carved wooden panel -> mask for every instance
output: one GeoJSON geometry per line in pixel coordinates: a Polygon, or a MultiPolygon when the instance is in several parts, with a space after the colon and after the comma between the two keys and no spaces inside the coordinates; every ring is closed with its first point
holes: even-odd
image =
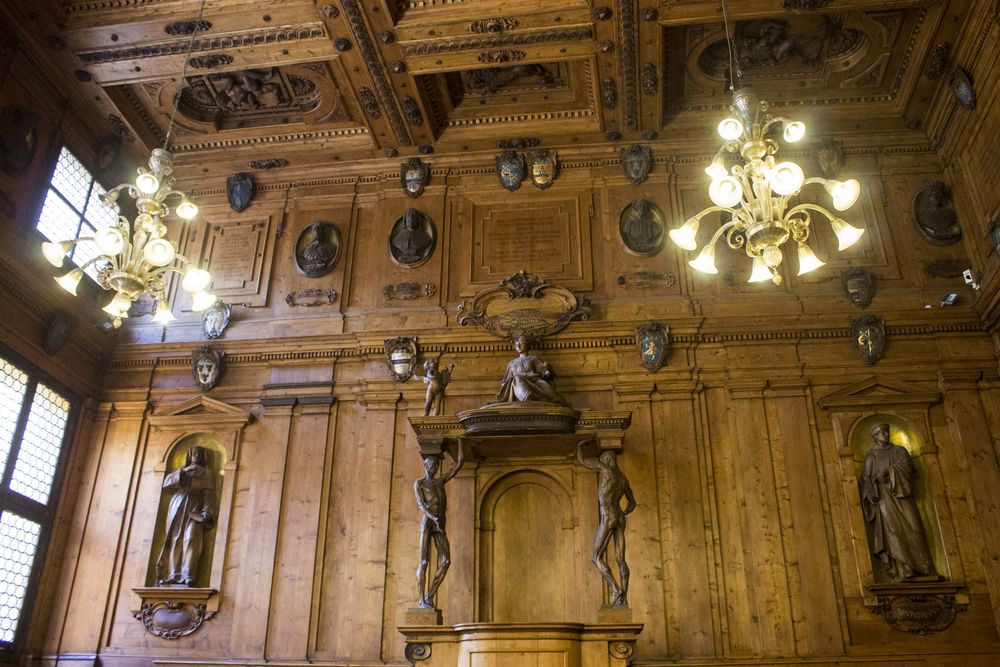
{"type": "Polygon", "coordinates": [[[199,265],[209,271],[213,277],[211,292],[228,302],[243,302],[253,306],[264,306],[267,301],[276,230],[276,222],[273,215],[262,218],[208,217],[197,255],[199,265]]]}

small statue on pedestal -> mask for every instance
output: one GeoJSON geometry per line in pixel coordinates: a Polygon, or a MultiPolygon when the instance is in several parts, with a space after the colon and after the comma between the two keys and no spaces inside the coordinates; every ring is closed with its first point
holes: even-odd
{"type": "Polygon", "coordinates": [[[199,445],[188,449],[184,465],[166,475],[162,485],[164,491],[171,494],[167,511],[163,545],[156,562],[156,586],[170,585],[193,586],[197,576],[197,568],[203,548],[203,535],[213,527],[215,495],[211,469],[207,465],[208,461],[207,450],[199,445]]]}
{"type": "Polygon", "coordinates": [[[579,463],[587,468],[598,472],[598,482],[599,524],[596,535],[592,560],[609,587],[611,601],[608,607],[627,607],[627,596],[629,577],[629,570],[625,557],[625,538],[626,516],[635,509],[636,504],[630,484],[624,474],[618,466],[615,452],[610,450],[602,452],[598,459],[584,459],[582,455],[583,442],[577,445],[576,457],[579,463]],[[620,583],[616,582],[606,560],[609,544],[614,541],[617,563],[619,571],[620,583]],[[628,501],[623,511],[620,505],[623,497],[628,501]]]}
{"type": "Polygon", "coordinates": [[[542,361],[536,356],[528,353],[529,343],[526,336],[520,334],[514,338],[513,343],[518,356],[510,361],[496,397],[499,402],[514,402],[535,401],[552,403],[565,406],[569,405],[568,401],[555,390],[555,374],[550,364],[542,361]]]}
{"type": "Polygon", "coordinates": [[[912,495],[916,481],[917,471],[906,448],[889,443],[890,427],[885,422],[872,425],[870,433],[874,441],[865,458],[860,483],[861,500],[865,518],[872,528],[872,553],[881,560],[890,578],[895,582],[927,577],[938,579],[932,560],[918,509],[912,495]]]}
{"type": "Polygon", "coordinates": [[[451,379],[451,374],[456,364],[451,364],[443,370],[438,370],[438,359],[429,359],[424,362],[425,375],[421,379],[428,385],[424,408],[424,416],[430,416],[433,411],[433,416],[439,416],[441,412],[445,390],[451,379]]]}
{"type": "Polygon", "coordinates": [[[451,469],[442,478],[436,478],[441,462],[441,456],[426,456],[424,460],[425,476],[414,483],[414,490],[418,506],[422,512],[419,562],[417,570],[419,609],[436,609],[435,596],[450,566],[450,547],[446,531],[446,519],[447,501],[444,485],[457,474],[463,463],[463,450],[459,443],[457,457],[451,469]],[[432,540],[437,554],[437,568],[429,585],[427,585],[427,575],[432,540]]]}

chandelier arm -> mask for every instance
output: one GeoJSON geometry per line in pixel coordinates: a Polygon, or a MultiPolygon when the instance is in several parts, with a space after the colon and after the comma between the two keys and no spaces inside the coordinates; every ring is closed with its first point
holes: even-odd
{"type": "Polygon", "coordinates": [[[807,211],[813,211],[822,215],[832,222],[837,217],[821,206],[810,203],[802,203],[789,210],[784,217],[786,220],[794,216],[799,213],[804,213],[807,211]]]}
{"type": "Polygon", "coordinates": [[[690,218],[689,220],[695,220],[699,222],[702,218],[711,213],[716,212],[729,212],[734,215],[734,220],[737,213],[737,211],[731,208],[716,206],[711,206],[701,211],[690,218]]]}
{"type": "Polygon", "coordinates": [[[812,184],[817,184],[825,186],[830,180],[822,177],[810,177],[803,181],[802,187],[812,184]]]}
{"type": "Polygon", "coordinates": [[[720,227],[713,235],[707,245],[711,245],[714,246],[718,241],[726,230],[735,226],[738,224],[738,219],[734,210],[730,209],[722,209],[724,210],[728,210],[732,212],[734,216],[732,220],[720,226],[720,227]]]}

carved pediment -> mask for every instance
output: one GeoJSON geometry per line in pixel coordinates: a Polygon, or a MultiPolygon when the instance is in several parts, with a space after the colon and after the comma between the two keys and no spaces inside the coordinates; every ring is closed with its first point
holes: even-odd
{"type": "Polygon", "coordinates": [[[252,419],[252,414],[239,408],[210,397],[202,395],[179,404],[160,408],[149,417],[150,424],[156,426],[174,426],[182,428],[192,425],[225,425],[231,427],[241,427],[249,423],[252,419]]]}
{"type": "Polygon", "coordinates": [[[883,376],[871,376],[864,380],[841,388],[821,398],[817,403],[825,409],[840,409],[857,410],[905,406],[910,407],[928,407],[940,401],[940,393],[936,391],[929,391],[921,387],[883,376]]]}

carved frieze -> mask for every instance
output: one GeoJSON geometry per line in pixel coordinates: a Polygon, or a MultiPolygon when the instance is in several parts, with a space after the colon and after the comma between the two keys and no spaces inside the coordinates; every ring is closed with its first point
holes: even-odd
{"type": "Polygon", "coordinates": [[[251,168],[261,170],[268,170],[285,167],[289,165],[289,161],[287,159],[279,158],[271,158],[267,159],[252,160],[247,164],[251,168]]]}
{"type": "Polygon", "coordinates": [[[476,33],[499,33],[514,29],[519,25],[519,21],[515,18],[510,16],[504,16],[474,21],[468,25],[469,32],[476,33]]]}
{"type": "Polygon", "coordinates": [[[365,115],[370,119],[375,120],[381,117],[381,111],[377,100],[374,93],[370,88],[362,87],[358,92],[358,97],[365,115]]]}
{"type": "Polygon", "coordinates": [[[337,297],[337,293],[332,289],[314,288],[287,293],[284,301],[290,307],[317,307],[334,303],[337,297]]]}
{"type": "Polygon", "coordinates": [[[221,67],[232,63],[234,58],[227,54],[213,54],[209,55],[197,56],[188,60],[188,66],[194,69],[205,69],[221,67]]]}
{"type": "Polygon", "coordinates": [[[423,119],[419,104],[417,102],[412,96],[405,96],[402,101],[403,109],[409,123],[414,126],[421,126],[423,123],[423,119]]]}
{"type": "Polygon", "coordinates": [[[189,36],[199,32],[204,32],[212,28],[212,23],[204,19],[190,20],[173,22],[164,26],[164,32],[169,35],[174,36],[189,36]]]}
{"type": "Polygon", "coordinates": [[[408,45],[401,47],[403,55],[408,57],[469,50],[478,50],[508,46],[524,45],[565,41],[577,41],[588,40],[593,37],[593,26],[584,26],[575,28],[541,31],[510,33],[493,33],[488,36],[478,37],[467,37],[408,45]]]}
{"type": "Polygon", "coordinates": [[[656,65],[652,63],[645,63],[642,68],[642,72],[641,76],[643,93],[647,96],[655,96],[659,87],[659,78],[656,65]]]}
{"type": "MultiPolygon", "coordinates": [[[[208,51],[303,40],[325,37],[326,33],[321,24],[310,26],[282,27],[235,34],[217,35],[194,39],[193,43],[188,40],[172,41],[167,43],[88,52],[78,54],[79,59],[86,64],[100,63],[183,54],[187,53],[190,47],[192,51],[208,51]]],[[[223,54],[227,65],[233,61],[232,56],[223,54]]],[[[213,67],[222,65],[202,65],[206,67],[213,67]]],[[[194,60],[208,56],[197,56],[194,60]]],[[[195,66],[189,61],[190,66],[195,66]]]]}
{"type": "Polygon", "coordinates": [[[512,339],[520,334],[532,340],[560,331],[575,319],[588,320],[591,313],[590,301],[583,297],[579,297],[566,289],[552,284],[524,271],[520,271],[500,282],[497,286],[478,293],[473,298],[462,301],[458,308],[458,322],[462,325],[475,324],[494,336],[512,339]]]}
{"type": "Polygon", "coordinates": [[[506,150],[531,148],[539,146],[542,143],[540,139],[532,137],[514,137],[506,139],[498,140],[497,145],[498,148],[506,150]]]}
{"type": "Polygon", "coordinates": [[[602,80],[600,87],[600,93],[602,105],[605,109],[612,110],[616,108],[618,100],[617,85],[614,79],[609,77],[602,80]]]}
{"type": "Polygon", "coordinates": [[[517,49],[500,49],[502,50],[488,51],[479,54],[477,60],[482,63],[502,63],[518,61],[523,59],[527,55],[525,51],[517,49]]]}
{"type": "Polygon", "coordinates": [[[784,9],[797,10],[814,10],[824,7],[832,2],[832,0],[784,0],[783,5],[784,9]]]}

